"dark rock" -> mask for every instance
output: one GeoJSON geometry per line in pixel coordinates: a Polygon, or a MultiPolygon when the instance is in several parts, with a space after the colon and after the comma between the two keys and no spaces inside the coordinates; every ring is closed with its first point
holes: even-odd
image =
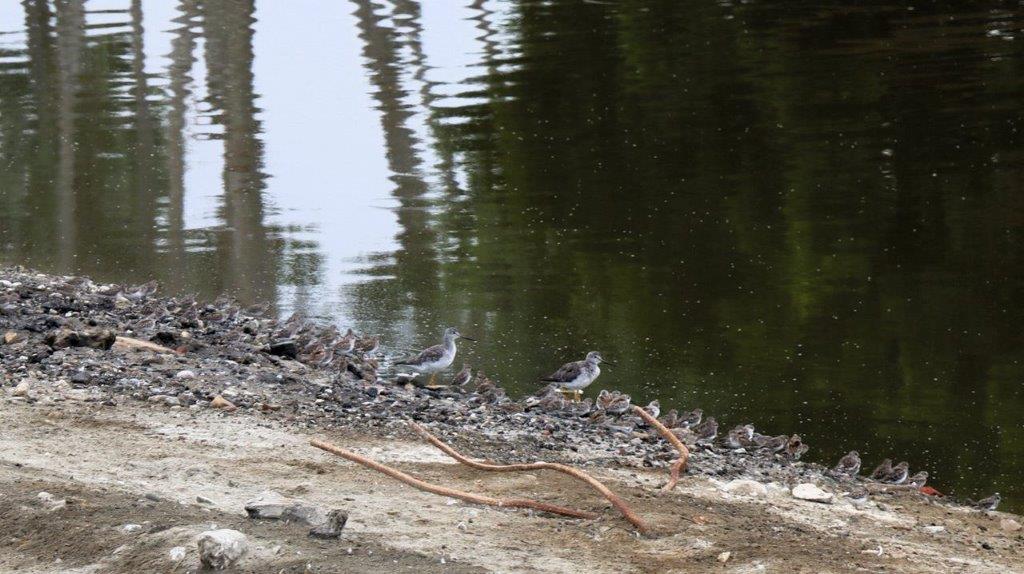
{"type": "Polygon", "coordinates": [[[298,355],[298,348],[296,342],[291,339],[282,339],[271,342],[269,347],[269,351],[271,355],[292,359],[295,359],[298,355]]]}
{"type": "Polygon", "coordinates": [[[63,349],[73,347],[86,347],[105,350],[110,349],[116,339],[115,333],[108,329],[90,329],[79,331],[66,328],[62,328],[48,334],[45,339],[47,344],[54,349],[63,349]]]}
{"type": "Polygon", "coordinates": [[[334,509],[329,512],[327,516],[327,523],[313,528],[309,531],[309,536],[321,539],[335,539],[339,538],[346,523],[349,515],[344,510],[338,509],[334,509]]]}

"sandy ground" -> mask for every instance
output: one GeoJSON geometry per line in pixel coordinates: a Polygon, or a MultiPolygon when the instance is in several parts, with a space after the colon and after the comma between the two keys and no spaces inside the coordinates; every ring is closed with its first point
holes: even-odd
{"type": "Polygon", "coordinates": [[[712,478],[686,477],[675,493],[657,494],[664,472],[594,471],[658,528],[658,536],[640,538],[591,490],[558,474],[493,474],[460,466],[430,447],[411,439],[355,434],[314,434],[247,415],[136,405],[108,406],[72,401],[37,407],[0,397],[0,530],[0,572],[195,572],[199,568],[194,536],[212,526],[242,530],[254,546],[236,569],[241,572],[841,572],[1024,572],[1024,532],[1004,532],[999,523],[1008,514],[978,512],[941,504],[910,494],[868,503],[859,509],[846,502],[825,505],[793,499],[783,485],[769,485],[768,497],[750,498],[726,494],[712,478]],[[499,496],[527,496],[602,513],[602,519],[583,521],[470,505],[414,490],[388,478],[307,446],[312,436],[322,437],[432,481],[499,496]],[[306,527],[246,518],[243,503],[267,489],[349,512],[351,517],[340,541],[320,541],[308,537],[306,527]],[[69,503],[52,511],[37,497],[43,490],[69,503]],[[178,545],[188,549],[184,559],[171,560],[169,550],[178,545]],[[121,531],[126,523],[143,526],[133,533],[121,531]]]}

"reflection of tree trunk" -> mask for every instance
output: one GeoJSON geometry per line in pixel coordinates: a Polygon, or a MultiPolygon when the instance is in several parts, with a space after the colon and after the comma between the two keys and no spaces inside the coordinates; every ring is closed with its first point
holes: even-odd
{"type": "Polygon", "coordinates": [[[184,199],[185,147],[185,119],[187,108],[186,101],[191,94],[189,87],[192,79],[189,74],[194,62],[195,34],[191,29],[197,14],[196,0],[181,0],[179,4],[180,15],[176,20],[180,25],[171,44],[170,65],[168,70],[170,99],[167,126],[168,213],[168,244],[169,256],[173,272],[166,275],[168,286],[172,291],[179,291],[184,287],[186,272],[183,211],[184,199]]]}
{"type": "Polygon", "coordinates": [[[262,172],[262,145],[257,136],[260,130],[255,103],[252,66],[254,57],[252,44],[254,16],[254,0],[224,0],[202,6],[208,86],[211,102],[221,110],[220,121],[224,127],[224,218],[228,227],[229,259],[226,263],[226,278],[232,282],[231,289],[244,301],[275,301],[276,278],[274,274],[276,256],[272,251],[263,220],[264,216],[262,197],[265,176],[262,172]]]}
{"type": "Polygon", "coordinates": [[[132,0],[129,11],[130,17],[133,91],[135,128],[134,165],[133,174],[135,179],[131,195],[134,204],[133,215],[134,235],[139,243],[150,248],[154,248],[155,193],[154,178],[151,173],[155,166],[153,123],[148,100],[148,83],[145,71],[145,55],[143,39],[143,17],[141,0],[132,0]]]}
{"type": "Polygon", "coordinates": [[[59,155],[55,185],[57,210],[56,230],[58,235],[56,268],[64,273],[72,271],[77,233],[75,218],[76,204],[74,192],[75,176],[75,103],[78,91],[85,22],[84,0],[58,0],[56,4],[57,18],[57,60],[59,83],[58,87],[57,126],[59,141],[59,155]]]}
{"type": "Polygon", "coordinates": [[[405,124],[412,114],[401,101],[408,94],[401,86],[402,63],[399,56],[405,47],[393,29],[380,25],[383,18],[374,14],[373,4],[368,0],[353,0],[357,7],[355,12],[361,37],[365,42],[363,52],[375,89],[374,96],[378,102],[384,135],[388,165],[396,186],[394,194],[401,204],[397,216],[402,229],[397,238],[402,248],[396,253],[396,265],[402,269],[399,281],[409,281],[402,288],[422,296],[431,295],[436,291],[437,272],[437,260],[434,248],[436,237],[430,226],[430,218],[423,201],[426,185],[419,173],[421,163],[416,153],[417,142],[412,131],[405,124]]]}
{"type": "MultiPolygon", "coordinates": [[[[57,91],[55,87],[55,62],[56,58],[52,26],[52,12],[46,0],[24,0],[22,4],[25,16],[26,43],[31,92],[31,109],[34,113],[35,147],[32,153],[36,161],[28,161],[29,154],[25,155],[26,176],[23,185],[18,186],[16,196],[14,188],[7,190],[11,205],[21,205],[27,207],[37,202],[42,191],[51,190],[53,183],[53,167],[58,163],[56,152],[58,147],[57,116],[57,91]],[[29,194],[39,194],[35,198],[29,194]]],[[[13,229],[3,230],[13,238],[29,238],[30,231],[19,217],[11,221],[13,229]]],[[[48,229],[44,233],[30,234],[37,237],[45,237],[45,241],[52,241],[52,230],[48,229]]],[[[47,253],[52,252],[52,248],[46,248],[47,253]]]]}

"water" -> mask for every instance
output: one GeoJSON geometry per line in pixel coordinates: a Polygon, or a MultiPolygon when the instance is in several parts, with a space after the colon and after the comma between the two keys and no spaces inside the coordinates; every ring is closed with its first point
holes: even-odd
{"type": "Polygon", "coordinates": [[[856,447],[869,467],[888,455],[930,472],[937,488],[964,496],[1003,492],[1009,507],[1024,511],[1024,332],[1024,67],[1024,17],[1019,5],[983,11],[940,4],[852,6],[847,3],[623,1],[468,2],[67,0],[58,7],[41,0],[0,0],[0,261],[124,282],[160,279],[168,292],[223,293],[383,334],[393,350],[433,344],[448,323],[483,341],[462,347],[465,359],[520,394],[534,390],[537,377],[596,348],[621,366],[606,370],[597,384],[677,407],[701,406],[729,425],[752,421],[764,432],[803,434],[813,460],[832,461],[856,447]]]}

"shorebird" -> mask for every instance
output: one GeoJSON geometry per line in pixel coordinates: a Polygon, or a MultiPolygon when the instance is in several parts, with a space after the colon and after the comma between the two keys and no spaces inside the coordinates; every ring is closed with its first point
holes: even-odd
{"type": "Polygon", "coordinates": [[[994,511],[998,506],[1001,501],[1001,495],[997,492],[991,496],[978,501],[974,501],[970,499],[967,500],[968,504],[980,509],[994,511]]]}
{"type": "Polygon", "coordinates": [[[368,336],[357,338],[354,345],[354,350],[364,355],[373,355],[378,351],[380,344],[380,335],[374,335],[372,336],[368,336]]]}
{"type": "Polygon", "coordinates": [[[902,484],[907,480],[909,473],[909,465],[905,460],[892,467],[892,470],[881,480],[884,482],[894,484],[902,484]]]}
{"type": "Polygon", "coordinates": [[[833,472],[840,475],[844,475],[848,477],[852,477],[858,474],[861,467],[861,461],[859,454],[856,450],[852,450],[846,455],[842,457],[834,468],[833,472]]]}
{"type": "Polygon", "coordinates": [[[754,432],[754,425],[747,424],[735,427],[728,432],[725,441],[726,446],[732,449],[739,449],[751,444],[754,432]]]}
{"type": "Polygon", "coordinates": [[[476,340],[462,335],[456,327],[448,327],[443,334],[443,343],[432,346],[422,351],[414,358],[397,362],[394,364],[407,366],[420,373],[430,373],[431,377],[426,386],[433,386],[437,373],[448,368],[454,360],[457,351],[456,340],[461,338],[473,341],[476,340]]]}
{"type": "Polygon", "coordinates": [[[714,417],[709,417],[706,422],[692,428],[693,431],[696,436],[696,441],[699,443],[709,443],[713,442],[717,435],[718,431],[718,424],[714,417]]]}
{"type": "Polygon", "coordinates": [[[886,458],[877,466],[871,474],[869,478],[876,480],[882,480],[891,473],[893,469],[892,465],[892,461],[890,458],[886,458]]]}
{"type": "Polygon", "coordinates": [[[450,384],[451,387],[462,390],[466,389],[473,378],[471,368],[468,364],[464,364],[462,369],[451,379],[450,384]]]}
{"type": "Polygon", "coordinates": [[[679,426],[685,428],[692,428],[697,426],[701,423],[703,412],[701,408],[696,408],[688,413],[685,413],[680,417],[679,426]]]}
{"type": "Polygon", "coordinates": [[[907,484],[912,485],[912,486],[919,489],[925,486],[929,475],[928,471],[921,471],[907,479],[907,484]]]}
{"type": "Polygon", "coordinates": [[[849,492],[843,495],[855,506],[860,506],[867,502],[869,498],[869,491],[863,487],[855,487],[849,492]]]}
{"type": "Polygon", "coordinates": [[[603,362],[613,366],[615,364],[604,360],[598,351],[590,351],[584,360],[567,363],[552,374],[540,380],[554,384],[562,390],[563,394],[570,395],[578,402],[582,397],[583,389],[590,385],[601,373],[599,364],[603,362]]]}
{"type": "Polygon", "coordinates": [[[334,346],[334,350],[343,354],[348,354],[352,352],[356,344],[357,337],[353,330],[349,328],[344,336],[338,339],[334,346]]]}
{"type": "Polygon", "coordinates": [[[799,435],[795,434],[789,438],[785,452],[786,455],[793,460],[799,460],[802,455],[809,450],[809,446],[801,441],[803,440],[799,435]]]}
{"type": "Polygon", "coordinates": [[[656,399],[650,402],[644,409],[645,411],[653,417],[656,418],[660,415],[660,401],[656,399]]]}
{"type": "Polygon", "coordinates": [[[601,409],[611,414],[623,414],[629,409],[631,402],[631,398],[628,394],[624,394],[619,391],[612,391],[602,390],[599,394],[595,404],[601,409]]]}

